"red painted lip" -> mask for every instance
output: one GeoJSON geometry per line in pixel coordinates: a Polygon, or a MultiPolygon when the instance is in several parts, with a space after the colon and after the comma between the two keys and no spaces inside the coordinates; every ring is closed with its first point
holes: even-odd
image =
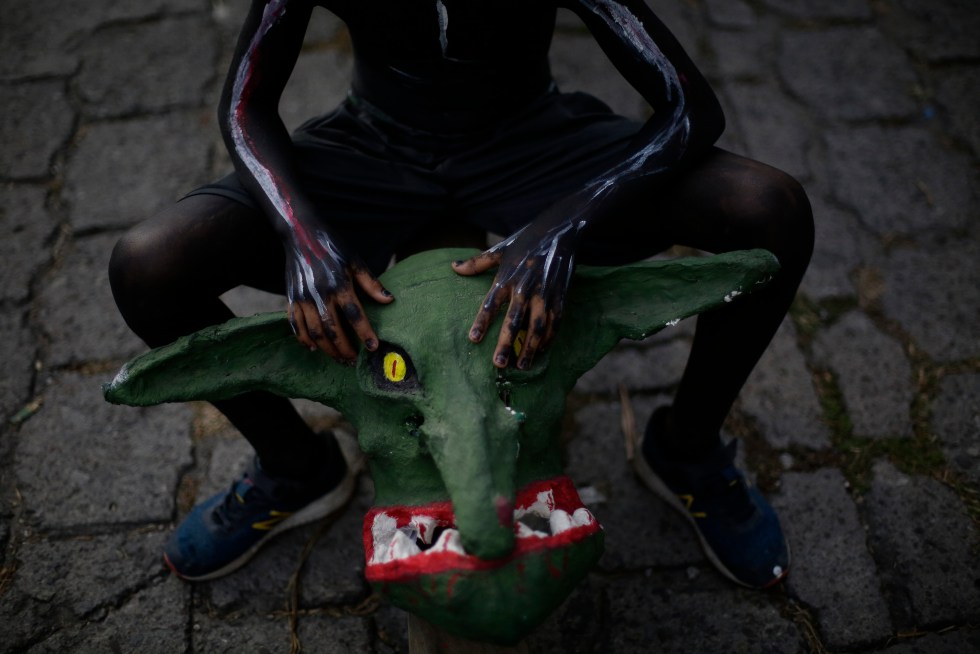
{"type": "Polygon", "coordinates": [[[365,575],[369,582],[390,582],[453,570],[485,570],[499,567],[536,551],[561,548],[582,540],[601,530],[600,525],[584,506],[571,480],[566,476],[532,482],[518,492],[514,509],[515,548],[507,557],[486,561],[462,551],[450,501],[419,506],[401,506],[373,507],[365,516],[363,532],[366,561],[365,575]],[[546,521],[548,534],[540,530],[546,521]],[[538,527],[533,529],[526,523],[534,523],[538,527]],[[427,549],[419,547],[420,541],[427,549]]]}

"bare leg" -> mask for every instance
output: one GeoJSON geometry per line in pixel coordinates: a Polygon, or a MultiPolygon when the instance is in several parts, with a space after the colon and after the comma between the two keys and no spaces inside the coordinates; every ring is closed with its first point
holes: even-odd
{"type": "MultiPolygon", "coordinates": [[[[207,326],[221,323],[234,315],[218,298],[222,293],[242,284],[273,292],[283,292],[284,259],[278,237],[262,215],[234,201],[213,194],[188,197],[162,213],[130,230],[116,245],[110,263],[110,282],[117,305],[128,325],[152,348],[207,326]]],[[[256,392],[214,403],[252,445],[269,473],[292,477],[307,476],[325,464],[338,466],[338,475],[343,473],[343,462],[317,461],[318,440],[287,399],[265,393],[256,392]]]]}

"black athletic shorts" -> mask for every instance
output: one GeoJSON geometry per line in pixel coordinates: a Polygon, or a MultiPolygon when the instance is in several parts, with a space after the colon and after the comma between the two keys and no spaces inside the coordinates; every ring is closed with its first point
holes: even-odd
{"type": "MultiPolygon", "coordinates": [[[[353,96],[332,112],[304,123],[293,135],[295,162],[301,186],[333,230],[375,271],[383,270],[396,248],[412,237],[450,221],[463,221],[502,236],[515,232],[556,201],[580,189],[583,184],[624,160],[629,143],[642,124],[614,114],[605,104],[588,94],[550,91],[486,132],[474,134],[431,134],[402,126],[353,96]]],[[[639,252],[623,233],[616,242],[602,243],[591,238],[580,253],[580,261],[610,262],[636,259],[656,253],[648,242],[639,252]]],[[[234,173],[187,195],[212,194],[224,196],[257,209],[258,205],[234,173]]]]}

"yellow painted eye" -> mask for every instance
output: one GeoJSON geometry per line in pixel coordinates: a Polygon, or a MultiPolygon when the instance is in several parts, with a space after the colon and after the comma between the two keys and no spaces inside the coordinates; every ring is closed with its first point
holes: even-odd
{"type": "Polygon", "coordinates": [[[513,349],[515,356],[519,356],[523,348],[526,337],[526,330],[520,330],[514,340],[513,345],[513,349]]]}
{"type": "Polygon", "coordinates": [[[383,362],[383,371],[386,379],[392,382],[400,382],[404,380],[407,372],[407,366],[404,358],[401,354],[394,352],[390,352],[385,355],[383,362]]]}

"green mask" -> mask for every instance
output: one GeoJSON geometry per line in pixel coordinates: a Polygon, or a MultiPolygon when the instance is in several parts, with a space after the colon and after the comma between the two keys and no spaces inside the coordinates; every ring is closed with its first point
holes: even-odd
{"type": "Polygon", "coordinates": [[[623,338],[642,339],[677,320],[716,306],[765,283],[779,266],[769,252],[753,251],[611,268],[579,267],[567,301],[562,326],[548,350],[538,354],[530,371],[498,370],[491,365],[494,337],[475,345],[466,338],[472,317],[486,292],[490,278],[455,275],[448,262],[473,255],[469,250],[430,251],[403,261],[381,277],[397,300],[389,305],[369,304],[364,308],[381,341],[376,352],[361,351],[355,368],[346,367],[298,345],[281,312],[231,320],[142,355],[126,365],[104,391],[109,402],[142,406],[175,401],[223,399],[259,389],[287,397],[310,399],[338,409],[357,428],[359,443],[369,461],[376,490],[375,504],[364,520],[366,579],[394,604],[465,638],[508,644],[518,641],[559,605],[602,554],[602,530],[562,472],[559,432],[566,396],[577,379],[623,338]]]}

